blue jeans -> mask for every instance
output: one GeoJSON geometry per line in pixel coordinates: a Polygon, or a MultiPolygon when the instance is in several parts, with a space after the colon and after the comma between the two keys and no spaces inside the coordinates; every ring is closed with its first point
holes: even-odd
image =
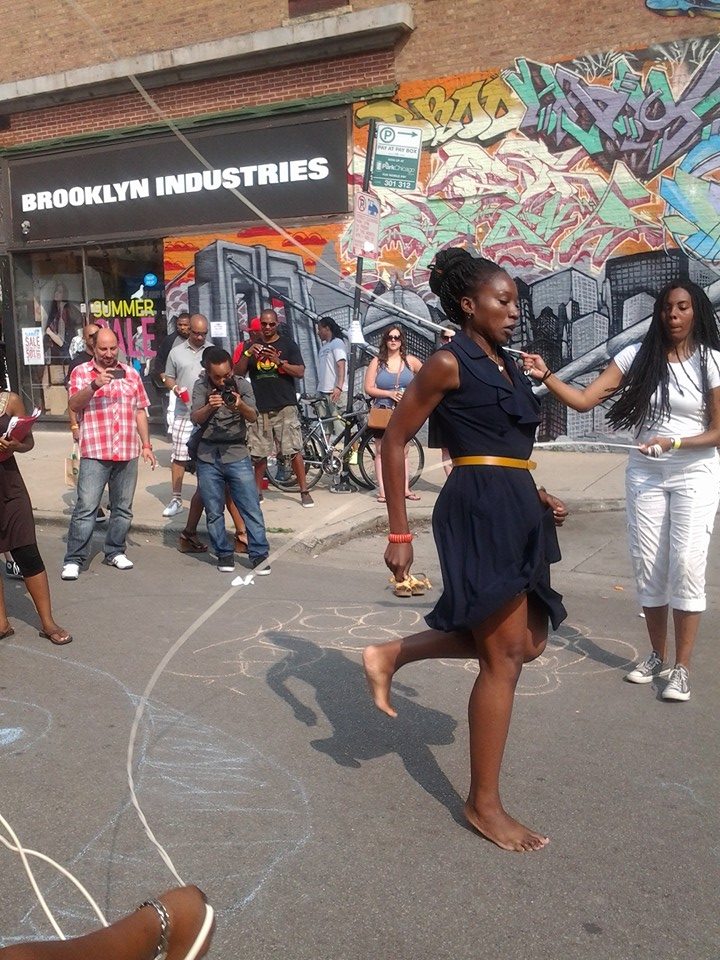
{"type": "Polygon", "coordinates": [[[269,555],[269,549],[263,516],[260,506],[252,462],[249,456],[241,460],[228,463],[221,462],[220,450],[215,448],[213,462],[206,462],[198,459],[196,472],[198,485],[206,513],[208,533],[213,551],[220,557],[233,555],[234,548],[228,539],[225,524],[225,491],[226,483],[232,499],[246,525],[248,541],[248,555],[251,561],[269,555]]]}
{"type": "Polygon", "coordinates": [[[138,458],[127,461],[118,461],[80,458],[77,488],[77,499],[68,530],[67,547],[64,563],[78,563],[81,567],[88,557],[88,548],[95,526],[95,520],[105,486],[109,487],[110,514],[104,546],[105,558],[109,560],[126,551],[126,538],[132,522],[132,504],[137,481],[138,467],[138,458]]]}

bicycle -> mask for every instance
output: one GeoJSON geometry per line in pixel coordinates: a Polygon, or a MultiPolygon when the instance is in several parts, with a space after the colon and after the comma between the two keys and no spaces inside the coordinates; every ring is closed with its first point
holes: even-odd
{"type": "MultiPolygon", "coordinates": [[[[367,425],[367,414],[370,404],[366,397],[358,395],[354,397],[356,408],[348,414],[340,417],[320,417],[317,408],[324,399],[301,395],[298,407],[303,440],[303,455],[308,490],[314,487],[324,474],[338,479],[341,475],[346,458],[348,474],[358,486],[370,490],[376,487],[374,438],[367,425]],[[349,441],[345,444],[345,426],[354,421],[355,425],[351,430],[349,441]],[[343,425],[336,434],[328,435],[336,426],[339,419],[343,425]],[[311,408],[313,415],[309,415],[304,408],[311,408]]],[[[269,483],[281,490],[297,491],[299,486],[286,457],[268,458],[266,473],[269,483]]],[[[423,470],[425,461],[424,450],[417,438],[413,438],[408,446],[411,488],[417,482],[423,470]]]]}

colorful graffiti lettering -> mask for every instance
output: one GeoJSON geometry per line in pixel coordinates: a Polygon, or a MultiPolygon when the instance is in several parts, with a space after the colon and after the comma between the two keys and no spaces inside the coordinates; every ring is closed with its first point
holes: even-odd
{"type": "Polygon", "coordinates": [[[609,84],[591,83],[564,66],[553,67],[521,59],[516,62],[516,71],[506,71],[504,78],[527,108],[519,129],[541,140],[555,153],[579,145],[601,166],[610,171],[615,161],[622,161],[635,173],[644,178],[653,176],[684,155],[698,140],[720,132],[720,51],[716,51],[703,66],[698,67],[679,95],[674,95],[666,68],[652,66],[644,77],[623,58],[617,62],[609,84]]]}
{"type": "Polygon", "coordinates": [[[518,103],[512,101],[512,92],[498,74],[470,83],[456,86],[436,84],[419,96],[408,98],[406,107],[389,100],[374,101],[360,107],[356,114],[356,123],[362,127],[372,119],[389,123],[420,124],[423,130],[423,141],[430,146],[437,146],[452,139],[473,140],[487,144],[494,142],[516,127],[521,113],[518,103]]]}
{"type": "Polygon", "coordinates": [[[701,16],[720,18],[720,0],[645,0],[645,5],[650,11],[663,16],[676,16],[683,15],[692,17],[701,16]]]}

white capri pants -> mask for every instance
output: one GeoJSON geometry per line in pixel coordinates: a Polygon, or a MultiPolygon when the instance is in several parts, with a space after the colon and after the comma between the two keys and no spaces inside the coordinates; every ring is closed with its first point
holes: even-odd
{"type": "Polygon", "coordinates": [[[706,609],[705,577],[708,548],[720,496],[720,465],[717,454],[699,459],[682,450],[663,461],[643,458],[642,463],[632,456],[626,471],[626,494],[629,549],[634,571],[639,601],[645,607],[659,607],[668,604],[675,610],[700,612],[706,609]]]}

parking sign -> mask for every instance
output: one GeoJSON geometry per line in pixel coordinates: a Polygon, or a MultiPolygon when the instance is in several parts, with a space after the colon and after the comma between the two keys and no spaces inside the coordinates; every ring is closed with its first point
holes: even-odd
{"type": "Polygon", "coordinates": [[[371,175],[371,185],[389,189],[416,190],[419,165],[422,146],[422,132],[420,128],[380,123],[377,127],[375,150],[371,175]]]}
{"type": "Polygon", "coordinates": [[[378,199],[371,194],[366,192],[359,192],[355,195],[354,208],[354,216],[352,232],[352,251],[355,256],[373,259],[377,257],[379,244],[380,218],[380,209],[378,199]]]}

